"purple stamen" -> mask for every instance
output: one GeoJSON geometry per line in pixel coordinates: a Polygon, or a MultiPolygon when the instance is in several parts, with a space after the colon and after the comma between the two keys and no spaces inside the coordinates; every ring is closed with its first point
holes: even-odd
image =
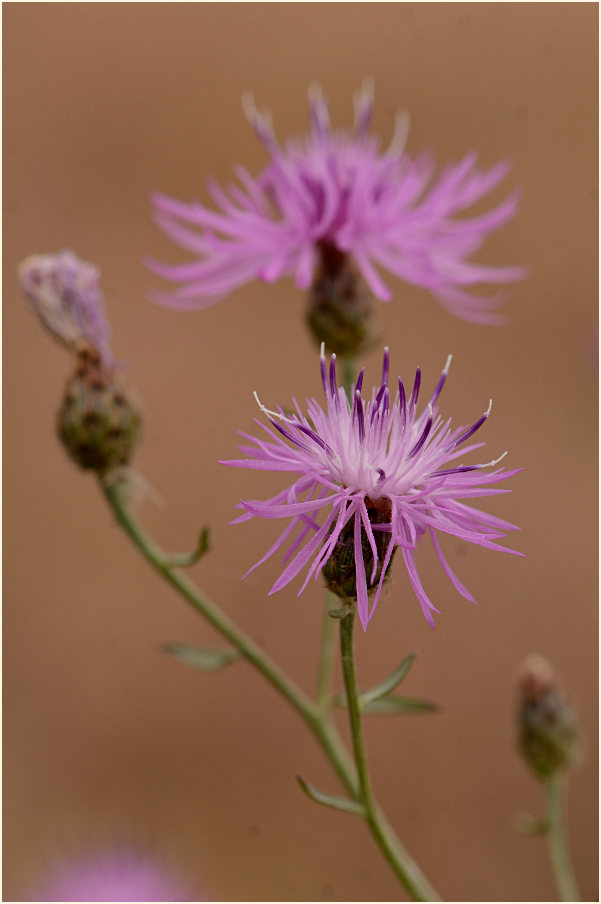
{"type": "Polygon", "coordinates": [[[284,428],[279,422],[269,416],[268,419],[273,426],[287,439],[295,445],[303,449],[308,450],[307,444],[302,443],[299,438],[295,436],[284,428]]]}
{"type": "Polygon", "coordinates": [[[294,426],[303,433],[315,442],[325,451],[331,453],[331,449],[325,441],[315,432],[308,427],[300,423],[295,423],[294,426]]]}
{"type": "Polygon", "coordinates": [[[445,368],[442,373],[437,385],[432,396],[430,400],[430,405],[434,406],[434,405],[440,394],[444,386],[448,373],[448,367],[450,363],[451,356],[450,355],[445,368]]]}
{"type": "Polygon", "coordinates": [[[382,385],[387,385],[388,381],[389,369],[389,349],[387,346],[384,350],[383,360],[382,379],[382,385]]]}
{"type": "Polygon", "coordinates": [[[407,422],[406,421],[406,395],[404,385],[402,380],[399,376],[398,380],[399,388],[399,397],[400,415],[403,423],[407,422]]]}
{"type": "Polygon", "coordinates": [[[363,442],[365,437],[365,424],[364,419],[363,404],[360,392],[356,391],[355,394],[355,409],[357,417],[360,442],[363,442]]]}
{"type": "Polygon", "coordinates": [[[320,358],[321,376],[325,394],[327,397],[328,391],[327,368],[326,364],[325,347],[325,343],[322,343],[321,350],[320,358]]]}
{"type": "Polygon", "coordinates": [[[390,406],[390,395],[387,385],[384,389],[383,398],[382,414],[385,415],[388,413],[390,406]]]}
{"type": "Polygon", "coordinates": [[[336,355],[332,353],[330,364],[330,391],[332,398],[338,401],[338,396],[336,376],[336,355]]]}
{"type": "Polygon", "coordinates": [[[471,466],[459,466],[455,468],[445,469],[432,472],[431,476],[445,476],[457,473],[462,473],[479,469],[483,466],[479,465],[473,465],[471,466]]]}
{"type": "Polygon", "coordinates": [[[363,380],[364,376],[365,368],[362,368],[358,376],[356,383],[355,391],[357,392],[361,392],[362,390],[363,380]]]}
{"type": "Polygon", "coordinates": [[[419,366],[416,370],[415,378],[409,405],[409,407],[415,409],[417,405],[417,400],[418,398],[421,380],[421,370],[419,366]]]}
{"type": "Polygon", "coordinates": [[[383,434],[388,430],[388,418],[390,403],[390,396],[388,387],[384,387],[383,402],[380,413],[379,434],[379,438],[381,439],[383,434]]]}
{"type": "Polygon", "coordinates": [[[489,409],[463,434],[454,442],[453,449],[460,445],[473,435],[484,423],[489,417],[491,406],[489,406],[489,409]]]}
{"type": "Polygon", "coordinates": [[[432,427],[433,421],[433,413],[430,408],[430,414],[423,430],[420,437],[417,442],[411,450],[408,457],[411,458],[417,454],[424,444],[427,438],[432,427]]]}
{"type": "Polygon", "coordinates": [[[386,390],[386,386],[382,385],[376,397],[375,403],[371,413],[370,424],[373,424],[374,420],[376,416],[379,412],[380,405],[383,397],[386,390]]]}

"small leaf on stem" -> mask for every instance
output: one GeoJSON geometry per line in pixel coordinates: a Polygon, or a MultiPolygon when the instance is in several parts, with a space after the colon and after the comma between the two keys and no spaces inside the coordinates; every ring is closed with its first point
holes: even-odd
{"type": "Polygon", "coordinates": [[[372,701],[363,706],[362,711],[366,714],[379,714],[383,715],[404,714],[413,714],[429,712],[437,712],[440,708],[438,704],[431,701],[394,696],[390,696],[372,701]]]}
{"type": "Polygon", "coordinates": [[[241,658],[241,653],[237,649],[225,650],[214,650],[196,647],[178,643],[165,643],[160,646],[163,651],[184,665],[203,671],[217,671],[227,666],[241,658]]]}
{"type": "Polygon", "coordinates": [[[169,567],[191,567],[203,557],[210,549],[210,529],[207,527],[202,527],[196,547],[192,552],[183,554],[175,554],[169,557],[169,567]]]}
{"type": "Polygon", "coordinates": [[[319,804],[338,810],[352,813],[356,815],[363,815],[365,809],[358,802],[333,796],[319,791],[304,780],[301,776],[297,776],[297,780],[300,786],[307,796],[319,804]]]}
{"type": "Polygon", "coordinates": [[[392,674],[377,686],[360,694],[359,701],[362,708],[364,708],[370,703],[387,695],[400,685],[407,675],[418,653],[414,652],[406,657],[392,674]]]}

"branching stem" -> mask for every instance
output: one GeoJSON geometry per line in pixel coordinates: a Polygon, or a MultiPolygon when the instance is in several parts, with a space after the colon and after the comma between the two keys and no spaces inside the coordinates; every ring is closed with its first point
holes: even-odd
{"type": "Polygon", "coordinates": [[[365,807],[365,819],[378,846],[400,880],[416,901],[440,900],[417,866],[398,840],[372,795],[367,776],[352,658],[352,615],[341,619],[341,639],[344,633],[347,642],[343,646],[343,665],[348,697],[357,769],[354,764],[333,723],[329,707],[324,707],[325,688],[330,683],[332,654],[322,652],[318,701],[314,701],[244,632],[184,574],[175,566],[171,557],[156,544],[143,528],[127,505],[122,483],[101,481],[102,490],[118,522],[141,553],[157,572],[259,671],[265,678],[296,710],[310,728],[350,797],[365,807]]]}

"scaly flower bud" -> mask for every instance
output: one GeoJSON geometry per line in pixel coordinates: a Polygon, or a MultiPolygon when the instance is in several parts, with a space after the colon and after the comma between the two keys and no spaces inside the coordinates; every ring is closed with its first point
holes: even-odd
{"type": "Polygon", "coordinates": [[[97,351],[90,346],[81,349],[74,375],[67,381],[63,402],[58,414],[57,427],[59,436],[69,455],[80,467],[105,473],[113,468],[129,462],[139,435],[141,419],[139,411],[127,396],[123,385],[112,370],[106,367],[97,351]]]}
{"type": "Polygon", "coordinates": [[[577,721],[573,710],[566,701],[563,690],[559,684],[549,663],[539,654],[530,654],[523,663],[518,688],[518,700],[517,715],[519,748],[525,760],[538,778],[545,779],[557,772],[568,768],[573,761],[577,746],[577,721]]]}

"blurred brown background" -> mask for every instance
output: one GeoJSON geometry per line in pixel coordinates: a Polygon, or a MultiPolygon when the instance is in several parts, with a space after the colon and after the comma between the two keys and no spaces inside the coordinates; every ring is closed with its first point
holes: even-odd
{"type": "MultiPolygon", "coordinates": [[[[382,339],[391,346],[393,371],[408,376],[419,362],[432,387],[450,350],[455,356],[442,407],[459,423],[471,422],[495,398],[485,437],[491,457],[508,448],[507,466],[524,466],[509,495],[485,501],[488,509],[523,526],[512,542],[528,556],[522,560],[449,541],[445,546],[453,566],[480,602],[476,609],[456,595],[425,542],[417,558],[425,585],[441,610],[435,632],[427,627],[398,560],[393,591],[357,644],[360,679],[365,686],[384,678],[411,649],[422,652],[405,690],[441,701],[441,715],[368,721],[367,740],[375,787],[411,851],[447,900],[547,900],[555,898],[544,841],[519,836],[511,825],[516,812],[541,813],[542,792],[515,755],[512,716],[515,673],[523,657],[535,649],[551,659],[577,705],[586,734],[586,755],[571,784],[570,828],[575,864],[585,900],[597,898],[596,590],[596,314],[597,4],[517,4],[70,4],[13,4],[4,6],[5,394],[4,471],[4,899],[21,899],[55,856],[121,838],[142,838],[208,896],[224,900],[398,900],[404,896],[360,822],[308,802],[295,784],[296,773],[334,793],[338,786],[304,725],[244,663],[212,676],[192,673],[159,652],[164,639],[218,646],[214,633],[150,572],[114,523],[91,477],[75,471],[54,438],[54,416],[69,367],[68,357],[43,334],[20,296],[14,270],[24,255],[70,248],[101,267],[116,352],[145,403],[145,437],[134,464],[168,501],[164,510],[145,502],[144,520],[168,548],[186,549],[205,522],[212,526],[215,550],[193,572],[203,587],[308,688],[314,681],[323,592],[314,582],[299,600],[297,584],[268,599],[280,562],[268,563],[241,585],[240,577],[274,540],[281,524],[228,525],[238,499],[277,491],[282,478],[224,469],[217,460],[236,456],[237,429],[248,429],[256,412],[253,389],[270,405],[319,392],[318,359],[302,324],[303,298],[291,281],[248,285],[209,311],[179,315],[146,301],[158,281],[141,266],[145,254],[172,261],[185,258],[150,222],[148,195],[153,188],[183,199],[206,198],[205,175],[227,182],[236,161],[258,173],[266,156],[241,113],[240,94],[252,88],[259,106],[270,108],[280,137],[306,131],[306,86],[318,80],[329,97],[335,125],[352,124],[351,96],[367,73],[376,77],[375,131],[388,141],[397,107],[411,110],[410,153],[431,146],[442,163],[477,148],[483,167],[509,156],[515,167],[493,202],[519,184],[525,191],[520,216],[489,240],[479,259],[491,264],[527,264],[532,275],[511,289],[504,329],[465,324],[443,311],[426,293],[388,277],[396,300],[376,308],[382,339]]],[[[375,381],[380,368],[380,349],[365,361],[375,381]]]]}

